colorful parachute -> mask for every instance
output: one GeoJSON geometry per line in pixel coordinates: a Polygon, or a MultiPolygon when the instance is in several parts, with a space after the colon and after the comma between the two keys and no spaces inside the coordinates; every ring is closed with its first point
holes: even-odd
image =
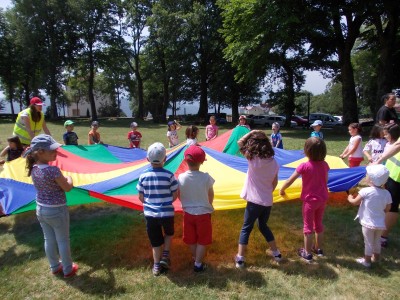
{"type": "MultiPolygon", "coordinates": [[[[141,210],[142,206],[137,196],[136,185],[139,176],[149,165],[146,159],[146,151],[141,149],[122,148],[109,145],[87,145],[83,146],[63,146],[59,151],[57,159],[53,164],[58,166],[64,175],[71,175],[75,186],[67,195],[68,205],[74,205],[105,201],[134,209],[141,210]]],[[[202,165],[201,170],[210,173],[216,182],[214,187],[215,193],[214,207],[218,210],[232,209],[245,207],[246,202],[239,197],[243,185],[247,169],[247,159],[231,154],[237,154],[237,147],[236,142],[228,143],[231,139],[236,140],[248,131],[240,128],[224,134],[212,141],[201,143],[207,155],[207,161],[202,165]]],[[[30,177],[27,177],[25,169],[25,159],[20,158],[4,165],[4,169],[0,175],[0,202],[6,214],[15,214],[35,209],[35,190],[30,177]]],[[[301,191],[301,179],[296,180],[294,184],[287,190],[287,197],[282,198],[278,192],[280,186],[292,173],[298,164],[306,160],[302,151],[276,149],[276,158],[280,166],[278,186],[273,195],[276,202],[299,198],[301,191]]],[[[339,157],[328,156],[327,161],[331,168],[329,175],[328,187],[331,192],[345,191],[356,185],[365,175],[365,167],[348,168],[339,157]]],[[[187,170],[187,165],[183,161],[183,153],[187,146],[183,144],[167,151],[167,161],[164,167],[177,175],[187,170]]],[[[176,211],[181,211],[180,204],[178,200],[174,203],[176,211]]]]}

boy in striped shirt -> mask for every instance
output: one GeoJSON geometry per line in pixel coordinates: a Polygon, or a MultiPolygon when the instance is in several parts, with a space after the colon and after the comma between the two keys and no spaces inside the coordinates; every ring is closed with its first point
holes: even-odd
{"type": "Polygon", "coordinates": [[[163,168],[166,158],[166,150],[162,143],[154,143],[148,148],[147,155],[147,160],[151,163],[151,167],[145,171],[140,176],[136,187],[139,193],[139,199],[143,204],[147,232],[152,248],[154,263],[152,272],[154,276],[160,275],[162,271],[170,268],[169,252],[171,244],[172,237],[174,233],[174,208],[172,204],[177,198],[178,190],[178,184],[173,173],[163,168]]]}

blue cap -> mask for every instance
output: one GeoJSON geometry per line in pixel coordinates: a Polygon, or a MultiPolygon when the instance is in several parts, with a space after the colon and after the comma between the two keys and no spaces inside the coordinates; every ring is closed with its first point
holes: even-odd
{"type": "Polygon", "coordinates": [[[61,144],[57,142],[49,135],[44,134],[40,134],[32,139],[30,146],[25,152],[22,157],[26,157],[29,154],[34,151],[40,150],[41,149],[49,151],[50,150],[55,150],[61,146],[63,146],[61,144]]]}

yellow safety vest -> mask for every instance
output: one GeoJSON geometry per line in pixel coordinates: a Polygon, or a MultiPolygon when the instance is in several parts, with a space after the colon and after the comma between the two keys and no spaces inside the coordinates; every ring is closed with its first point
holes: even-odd
{"type": "Polygon", "coordinates": [[[389,177],[395,181],[399,183],[400,183],[400,152],[399,152],[387,160],[385,165],[389,171],[389,177]]]}
{"type": "Polygon", "coordinates": [[[26,130],[26,127],[24,122],[21,117],[21,115],[27,113],[29,118],[31,130],[33,131],[34,135],[35,136],[36,136],[41,132],[43,124],[44,119],[44,115],[42,111],[41,114],[41,118],[39,122],[34,122],[32,119],[31,110],[32,109],[28,108],[18,113],[17,119],[14,126],[13,135],[18,136],[20,139],[22,144],[29,145],[31,142],[31,138],[29,134],[26,130]]]}

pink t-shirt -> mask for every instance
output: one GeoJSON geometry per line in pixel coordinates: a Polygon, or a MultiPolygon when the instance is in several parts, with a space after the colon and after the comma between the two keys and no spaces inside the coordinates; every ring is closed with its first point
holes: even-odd
{"type": "Polygon", "coordinates": [[[300,164],[296,169],[296,172],[302,176],[302,186],[301,199],[304,201],[311,201],[316,200],[325,201],[328,199],[328,195],[327,180],[328,176],[329,166],[325,161],[309,161],[300,164]]]}
{"type": "Polygon", "coordinates": [[[248,170],[246,176],[244,185],[240,196],[244,199],[248,201],[259,205],[266,206],[272,206],[273,196],[272,198],[273,187],[272,183],[279,170],[279,166],[274,158],[262,159],[256,157],[251,160],[248,160],[248,170]]]}
{"type": "Polygon", "coordinates": [[[209,140],[215,137],[217,133],[218,127],[216,125],[212,125],[210,124],[206,126],[207,141],[208,140],[209,140]]]}

